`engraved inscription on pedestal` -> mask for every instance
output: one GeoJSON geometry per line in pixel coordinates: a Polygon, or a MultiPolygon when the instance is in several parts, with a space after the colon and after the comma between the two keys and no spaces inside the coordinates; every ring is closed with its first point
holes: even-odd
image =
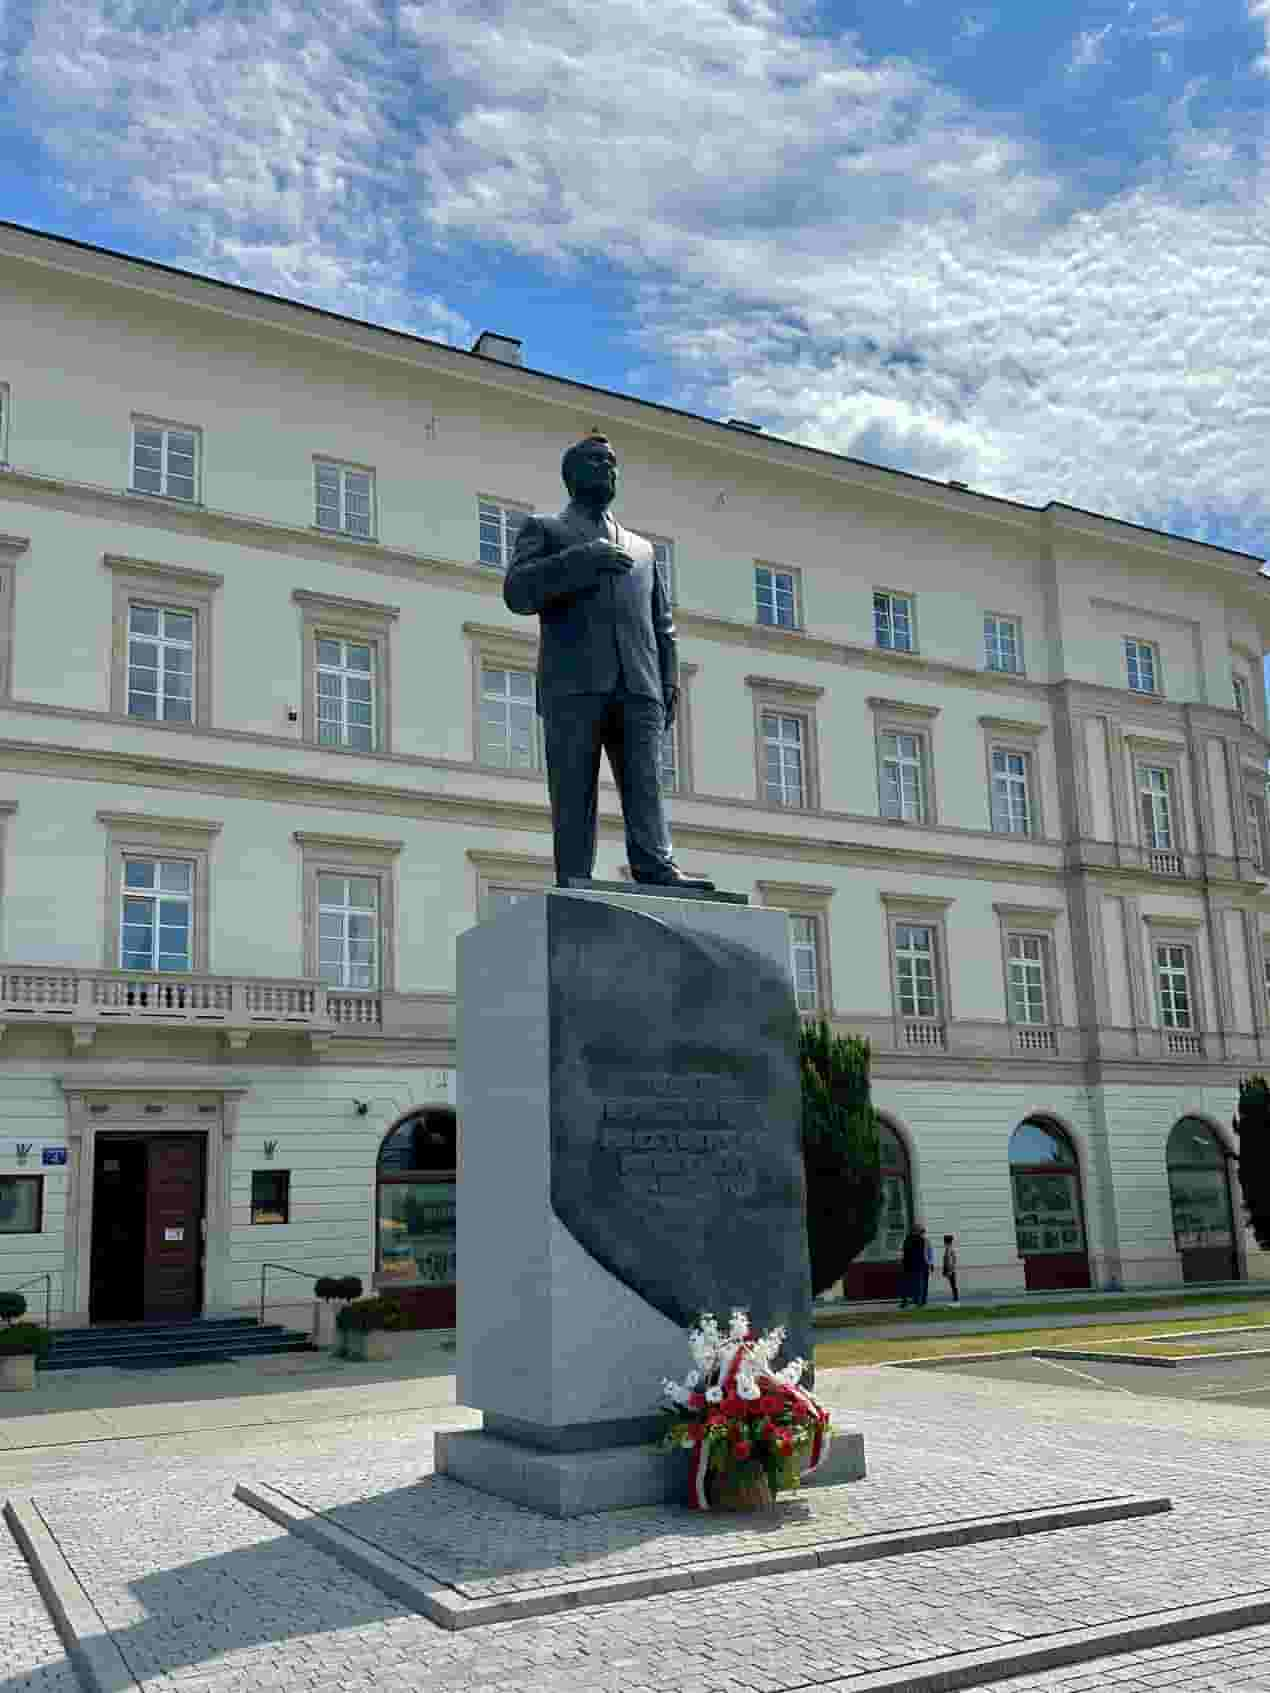
{"type": "Polygon", "coordinates": [[[589,1253],[657,1309],[685,1327],[707,1309],[723,1313],[744,1304],[763,1327],[784,1322],[794,1351],[808,1352],[810,1293],[804,1224],[796,1013],[788,974],[773,961],[738,943],[705,937],[627,908],[592,901],[552,900],[549,921],[552,1099],[552,1204],[557,1216],[589,1253]]]}

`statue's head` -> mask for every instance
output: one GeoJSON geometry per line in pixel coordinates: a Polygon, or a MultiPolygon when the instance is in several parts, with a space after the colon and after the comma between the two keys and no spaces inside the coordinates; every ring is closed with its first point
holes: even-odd
{"type": "Polygon", "coordinates": [[[562,478],[571,497],[603,498],[606,502],[611,501],[616,491],[617,479],[617,460],[611,444],[606,437],[596,434],[582,439],[569,448],[563,456],[561,467],[562,478]]]}

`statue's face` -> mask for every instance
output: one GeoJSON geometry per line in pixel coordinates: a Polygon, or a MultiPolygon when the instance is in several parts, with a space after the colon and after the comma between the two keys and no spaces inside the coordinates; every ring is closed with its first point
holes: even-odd
{"type": "Polygon", "coordinates": [[[575,497],[585,500],[590,499],[611,502],[616,492],[618,477],[617,459],[610,445],[599,442],[585,446],[572,462],[573,492],[575,497]]]}

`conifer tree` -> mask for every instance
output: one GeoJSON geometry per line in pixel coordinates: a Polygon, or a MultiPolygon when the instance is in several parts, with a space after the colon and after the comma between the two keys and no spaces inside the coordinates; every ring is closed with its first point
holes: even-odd
{"type": "Polygon", "coordinates": [[[870,1042],[862,1037],[833,1035],[824,1018],[801,1026],[802,1133],[807,1192],[807,1220],[813,1294],[824,1292],[837,1281],[877,1232],[881,1210],[880,1144],[876,1116],[870,1101],[870,1042]]]}

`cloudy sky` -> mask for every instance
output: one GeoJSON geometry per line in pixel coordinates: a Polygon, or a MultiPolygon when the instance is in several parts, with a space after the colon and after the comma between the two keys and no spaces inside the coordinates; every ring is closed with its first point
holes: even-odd
{"type": "Polygon", "coordinates": [[[1261,553],[1270,553],[1270,149],[1270,0],[1012,0],[963,6],[943,0],[786,0],[428,0],[0,0],[0,216],[464,345],[483,327],[523,336],[531,366],[718,416],[741,416],[808,443],[1037,503],[1054,498],[1261,553]]]}

